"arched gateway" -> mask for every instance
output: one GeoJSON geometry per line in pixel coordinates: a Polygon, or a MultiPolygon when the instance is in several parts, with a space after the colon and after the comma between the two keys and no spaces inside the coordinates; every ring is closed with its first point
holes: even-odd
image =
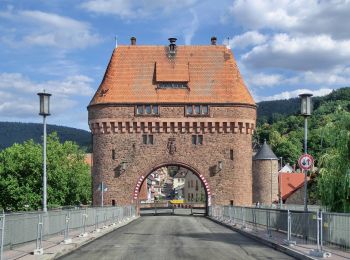
{"type": "Polygon", "coordinates": [[[179,165],[190,169],[206,183],[211,204],[227,204],[246,205],[252,203],[252,151],[251,144],[256,118],[256,106],[241,77],[231,51],[224,46],[216,45],[215,38],[209,46],[179,46],[175,44],[176,39],[170,38],[170,46],[137,46],[134,39],[130,45],[119,46],[114,50],[102,82],[88,107],[89,115],[89,125],[93,135],[93,205],[101,205],[101,183],[108,187],[104,194],[104,205],[120,205],[133,203],[137,194],[137,185],[154,169],[163,165],[179,165]]]}
{"type": "Polygon", "coordinates": [[[208,182],[205,177],[201,174],[200,174],[198,170],[188,165],[184,164],[180,162],[174,162],[170,163],[162,163],[148,170],[148,174],[141,175],[137,181],[135,185],[135,187],[133,195],[133,202],[136,203],[138,202],[141,188],[144,184],[147,178],[150,174],[163,167],[172,166],[176,166],[184,168],[188,170],[198,178],[198,179],[202,184],[204,188],[205,194],[205,204],[208,206],[212,205],[211,204],[211,190],[208,182]]]}

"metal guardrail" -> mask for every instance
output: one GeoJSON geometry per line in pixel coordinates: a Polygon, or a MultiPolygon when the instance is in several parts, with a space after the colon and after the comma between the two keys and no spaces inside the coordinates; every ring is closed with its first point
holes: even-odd
{"type": "Polygon", "coordinates": [[[206,214],[206,208],[205,204],[201,203],[192,203],[174,204],[167,202],[161,202],[157,203],[144,203],[140,204],[140,214],[142,215],[146,215],[154,214],[152,215],[167,214],[176,214],[176,212],[180,213],[180,215],[184,215],[184,213],[189,215],[198,214],[206,214]]]}
{"type": "Polygon", "coordinates": [[[36,241],[36,249],[33,251],[39,254],[42,253],[42,241],[52,236],[61,234],[64,242],[68,244],[71,240],[70,235],[70,231],[75,230],[81,230],[81,236],[85,236],[87,235],[86,231],[87,227],[94,227],[97,229],[119,222],[119,223],[136,215],[136,206],[126,206],[124,207],[109,207],[61,210],[55,211],[48,211],[47,213],[39,212],[13,213],[0,215],[0,231],[1,253],[5,247],[12,247],[24,243],[32,241],[36,241]]]}
{"type": "Polygon", "coordinates": [[[237,224],[244,228],[248,227],[256,231],[266,229],[266,236],[272,236],[272,231],[277,232],[278,236],[285,237],[286,244],[300,243],[317,245],[317,248],[321,253],[323,245],[328,245],[336,247],[346,251],[350,250],[350,214],[323,212],[320,210],[316,212],[308,212],[288,210],[260,208],[232,206],[210,206],[208,215],[220,221],[225,222],[235,225],[237,224]]]}
{"type": "MultiPolygon", "coordinates": [[[[304,211],[304,205],[296,204],[282,204],[284,205],[276,204],[259,204],[259,208],[274,209],[292,210],[295,211],[304,211]]],[[[327,211],[326,208],[326,207],[319,205],[308,205],[308,211],[312,212],[316,212],[320,210],[320,209],[325,212],[327,211]]],[[[256,207],[256,205],[251,205],[251,207],[256,207]]]]}
{"type": "Polygon", "coordinates": [[[3,253],[4,237],[5,221],[5,215],[3,211],[1,216],[0,214],[0,260],[1,260],[5,259],[3,257],[3,253]]]}

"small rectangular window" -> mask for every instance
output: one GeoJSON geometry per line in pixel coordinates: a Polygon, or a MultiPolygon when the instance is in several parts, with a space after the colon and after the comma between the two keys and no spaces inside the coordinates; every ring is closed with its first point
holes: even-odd
{"type": "Polygon", "coordinates": [[[139,114],[143,114],[143,105],[137,105],[136,113],[139,114]]]}
{"type": "Polygon", "coordinates": [[[187,82],[159,82],[158,84],[158,88],[180,88],[185,89],[183,88],[188,88],[187,82]]]}
{"type": "Polygon", "coordinates": [[[147,135],[142,135],[143,143],[143,144],[147,144],[147,135]]]}
{"type": "Polygon", "coordinates": [[[154,142],[154,140],[153,135],[142,135],[143,144],[153,144],[154,142]]]}
{"type": "Polygon", "coordinates": [[[157,105],[153,105],[147,104],[145,105],[137,105],[136,108],[136,115],[158,115],[159,113],[159,106],[157,105]]]}
{"type": "Polygon", "coordinates": [[[112,159],[115,160],[116,158],[116,156],[115,149],[112,149],[112,159]]]}
{"type": "Polygon", "coordinates": [[[203,143],[203,135],[192,135],[192,144],[195,145],[202,145],[203,143]]]}
{"type": "Polygon", "coordinates": [[[116,204],[115,200],[113,198],[112,202],[112,206],[115,206],[116,204]]]}
{"type": "Polygon", "coordinates": [[[196,115],[200,114],[200,105],[195,105],[195,114],[198,114],[196,115]]]}
{"type": "Polygon", "coordinates": [[[193,109],[192,105],[190,105],[186,107],[186,112],[188,115],[192,115],[193,113],[193,109]]]}
{"type": "Polygon", "coordinates": [[[153,114],[159,114],[159,110],[158,105],[153,105],[153,114]]]}
{"type": "Polygon", "coordinates": [[[231,148],[230,153],[230,159],[233,160],[234,154],[233,155],[233,150],[231,148]]]}
{"type": "Polygon", "coordinates": [[[209,113],[208,105],[203,105],[202,108],[202,114],[206,115],[210,114],[209,113]]]}
{"type": "Polygon", "coordinates": [[[185,113],[186,111],[186,115],[190,115],[201,116],[208,115],[209,113],[209,106],[207,105],[187,105],[186,108],[185,113]]]}
{"type": "Polygon", "coordinates": [[[197,136],[196,135],[192,135],[192,144],[195,145],[197,144],[197,136]]]}
{"type": "Polygon", "coordinates": [[[151,106],[150,105],[146,105],[145,108],[146,115],[147,114],[151,114],[152,110],[151,111],[151,106]]]}
{"type": "Polygon", "coordinates": [[[197,145],[198,144],[202,145],[203,143],[203,135],[198,135],[197,141],[197,145]]]}

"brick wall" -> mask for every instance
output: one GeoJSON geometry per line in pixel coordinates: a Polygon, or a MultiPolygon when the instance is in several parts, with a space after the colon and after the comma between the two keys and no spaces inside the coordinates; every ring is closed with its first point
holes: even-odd
{"type": "Polygon", "coordinates": [[[229,204],[231,199],[237,205],[247,205],[252,203],[252,133],[255,125],[256,111],[254,106],[210,106],[210,116],[204,117],[184,117],[184,106],[161,106],[159,116],[154,117],[134,116],[134,106],[108,106],[99,105],[89,107],[89,124],[93,133],[93,201],[94,205],[100,204],[100,194],[97,190],[98,184],[103,180],[109,188],[104,197],[104,205],[110,205],[112,200],[116,201],[117,205],[128,204],[134,202],[133,195],[136,184],[141,175],[145,177],[159,165],[187,165],[198,174],[202,174],[208,182],[211,192],[211,202],[215,204],[229,204]],[[142,138],[142,134],[152,134],[154,139],[154,145],[144,145],[142,138]],[[195,134],[203,135],[203,145],[192,145],[192,137],[195,134]],[[176,152],[172,154],[167,149],[169,138],[175,138],[176,152]],[[218,161],[223,161],[223,169],[217,172],[216,167],[218,161]],[[126,162],[126,169],[124,173],[120,171],[121,162],[126,162]],[[180,129],[180,123],[189,123],[189,128],[180,129]],[[165,126],[162,130],[156,127],[158,122],[162,126],[165,121],[165,126]],[[115,159],[111,158],[113,148],[115,152],[115,159]],[[149,127],[142,127],[141,122],[145,123],[149,127]],[[232,160],[230,150],[234,150],[232,160]],[[119,128],[112,129],[117,124],[119,128]],[[132,123],[139,121],[139,125],[132,123]]]}

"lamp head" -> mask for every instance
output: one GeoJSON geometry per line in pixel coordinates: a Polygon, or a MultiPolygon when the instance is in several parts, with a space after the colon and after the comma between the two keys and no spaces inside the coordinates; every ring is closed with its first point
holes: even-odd
{"type": "Polygon", "coordinates": [[[300,107],[301,111],[301,115],[306,116],[310,116],[312,111],[312,105],[311,98],[313,95],[309,93],[303,93],[305,94],[300,94],[299,96],[301,99],[301,105],[300,107]]]}
{"type": "Polygon", "coordinates": [[[39,115],[45,116],[49,116],[50,114],[50,98],[51,94],[47,93],[44,91],[45,92],[38,93],[39,98],[40,102],[40,108],[39,115]]]}

